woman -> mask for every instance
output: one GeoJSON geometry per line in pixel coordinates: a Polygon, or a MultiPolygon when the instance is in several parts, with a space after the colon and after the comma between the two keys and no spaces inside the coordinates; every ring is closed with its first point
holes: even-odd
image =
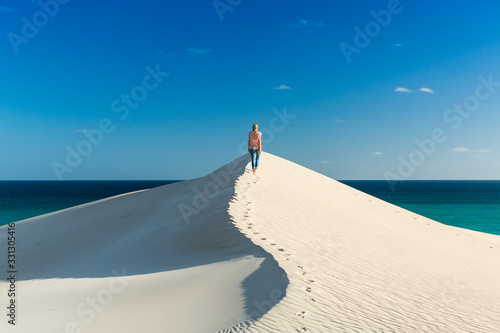
{"type": "Polygon", "coordinates": [[[253,131],[249,132],[248,149],[249,153],[251,154],[253,174],[255,174],[258,166],[259,158],[261,151],[261,139],[262,133],[258,131],[258,126],[255,122],[252,127],[253,131]]]}

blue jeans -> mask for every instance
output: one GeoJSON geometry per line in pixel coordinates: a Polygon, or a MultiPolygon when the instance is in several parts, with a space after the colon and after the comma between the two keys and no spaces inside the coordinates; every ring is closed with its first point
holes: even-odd
{"type": "Polygon", "coordinates": [[[258,167],[260,153],[258,149],[249,149],[250,155],[251,155],[252,163],[252,169],[254,169],[258,167]]]}

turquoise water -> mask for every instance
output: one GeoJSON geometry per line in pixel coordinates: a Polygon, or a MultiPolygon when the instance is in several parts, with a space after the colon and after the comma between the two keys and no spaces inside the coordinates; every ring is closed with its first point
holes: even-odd
{"type": "MultiPolygon", "coordinates": [[[[341,181],[344,183],[376,197],[440,222],[459,227],[500,235],[500,181],[404,181],[396,183],[393,192],[386,181],[341,181]]],[[[151,188],[174,182],[175,181],[67,181],[63,182],[53,181],[0,181],[0,225],[36,216],[115,195],[143,189],[151,188]]]]}
{"type": "Polygon", "coordinates": [[[445,224],[451,225],[483,232],[500,235],[500,181],[404,181],[395,183],[393,192],[386,181],[342,181],[343,183],[386,201],[445,224]]]}
{"type": "Polygon", "coordinates": [[[0,181],[0,226],[9,223],[48,213],[86,203],[116,195],[155,187],[174,182],[176,181],[66,181],[62,182],[56,181],[0,181]]]}

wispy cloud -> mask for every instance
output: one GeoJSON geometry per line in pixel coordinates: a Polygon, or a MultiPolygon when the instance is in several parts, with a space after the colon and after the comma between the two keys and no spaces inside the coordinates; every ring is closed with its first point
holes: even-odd
{"type": "Polygon", "coordinates": [[[469,152],[471,150],[468,148],[461,147],[457,147],[453,149],[452,148],[452,152],[461,153],[465,152],[469,152]]]}
{"type": "Polygon", "coordinates": [[[327,160],[322,160],[318,163],[326,164],[330,164],[331,162],[327,160]]]}
{"type": "Polygon", "coordinates": [[[209,53],[213,51],[210,49],[201,49],[192,47],[187,49],[186,48],[186,52],[191,55],[204,55],[209,53]]]}
{"type": "Polygon", "coordinates": [[[338,123],[342,123],[345,121],[341,119],[334,119],[333,118],[334,122],[338,123]]]}
{"type": "MultiPolygon", "coordinates": [[[[397,92],[412,93],[416,92],[415,91],[405,87],[398,87],[393,91],[397,92]]],[[[429,88],[425,87],[422,87],[418,89],[419,92],[423,92],[431,94],[435,93],[435,91],[429,88]]]]}
{"type": "Polygon", "coordinates": [[[425,87],[421,87],[420,89],[419,87],[419,91],[429,93],[435,93],[435,91],[429,88],[425,87]]]}
{"type": "Polygon", "coordinates": [[[0,12],[10,13],[14,12],[18,12],[13,8],[9,7],[6,7],[0,6],[0,12]]]}
{"type": "Polygon", "coordinates": [[[372,155],[382,155],[382,153],[377,151],[378,152],[374,152],[370,154],[372,155]]]}
{"type": "Polygon", "coordinates": [[[492,152],[492,151],[486,148],[482,148],[480,149],[476,149],[475,152],[480,153],[488,153],[492,152]]]}
{"type": "Polygon", "coordinates": [[[315,22],[304,19],[300,19],[296,22],[298,23],[292,23],[288,24],[288,27],[293,28],[306,28],[304,27],[313,28],[311,27],[317,28],[321,28],[325,26],[325,24],[321,22],[315,22]]]}
{"type": "Polygon", "coordinates": [[[397,48],[409,45],[412,43],[409,42],[403,42],[399,43],[395,43],[386,45],[391,48],[397,48]]]}
{"type": "Polygon", "coordinates": [[[413,93],[414,91],[407,88],[402,87],[398,87],[393,91],[398,92],[413,93]]]}
{"type": "Polygon", "coordinates": [[[82,133],[86,133],[90,131],[86,129],[77,129],[76,132],[82,133]]]}
{"type": "Polygon", "coordinates": [[[294,89],[286,85],[283,84],[281,85],[280,86],[275,88],[277,90],[289,90],[294,89]]]}

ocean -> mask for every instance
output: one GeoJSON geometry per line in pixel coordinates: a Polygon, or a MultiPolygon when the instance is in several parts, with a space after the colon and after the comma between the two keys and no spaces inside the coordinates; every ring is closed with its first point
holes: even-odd
{"type": "MultiPolygon", "coordinates": [[[[386,181],[341,181],[345,184],[396,205],[445,224],[493,234],[500,235],[500,181],[402,181],[396,183],[393,192],[386,181]]],[[[0,225],[63,209],[115,195],[133,191],[151,188],[175,182],[173,179],[165,181],[66,181],[62,182],[54,181],[0,181],[0,225]]]]}
{"type": "Polygon", "coordinates": [[[500,181],[403,181],[394,183],[394,192],[385,181],[341,181],[345,184],[383,200],[429,218],[445,224],[492,234],[500,235],[500,181]]]}

